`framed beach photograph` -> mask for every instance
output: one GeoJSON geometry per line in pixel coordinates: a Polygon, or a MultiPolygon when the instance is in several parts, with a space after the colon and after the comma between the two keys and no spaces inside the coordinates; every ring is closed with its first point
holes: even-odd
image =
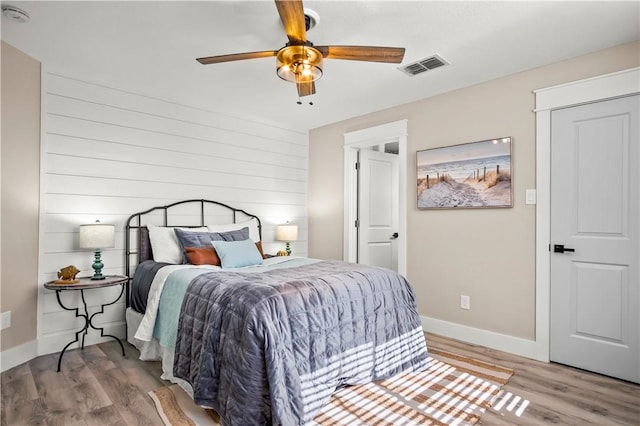
{"type": "Polygon", "coordinates": [[[417,208],[422,209],[475,208],[497,208],[512,207],[511,162],[511,136],[494,139],[418,151],[416,155],[417,167],[417,208]]]}

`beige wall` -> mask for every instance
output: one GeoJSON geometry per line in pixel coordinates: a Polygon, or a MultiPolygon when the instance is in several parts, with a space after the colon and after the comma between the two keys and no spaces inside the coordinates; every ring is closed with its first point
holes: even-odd
{"type": "Polygon", "coordinates": [[[1,46],[1,174],[1,223],[0,227],[1,249],[0,305],[2,312],[11,311],[11,327],[2,331],[0,347],[2,351],[36,339],[37,326],[39,208],[40,116],[40,63],[2,41],[1,46]]]}
{"type": "MultiPolygon", "coordinates": [[[[408,118],[408,237],[407,277],[416,289],[420,315],[525,339],[534,339],[535,311],[535,206],[525,204],[525,189],[535,188],[535,122],[533,90],[629,68],[640,66],[640,44],[636,42],[616,47],[552,65],[538,68],[430,98],[312,130],[310,134],[308,209],[309,223],[309,253],[310,257],[343,259],[343,133],[408,118]],[[423,211],[416,208],[416,151],[431,148],[489,139],[504,136],[513,136],[512,159],[512,178],[514,190],[514,208],[492,209],[423,211]],[[471,310],[460,310],[459,303],[460,294],[471,295],[471,310]]],[[[428,84],[429,74],[416,77],[428,84]]],[[[444,69],[434,72],[448,72],[444,69]]]]}
{"type": "MultiPolygon", "coordinates": [[[[408,277],[416,287],[421,315],[531,339],[534,332],[534,208],[524,205],[524,189],[535,187],[535,117],[533,113],[534,89],[606,73],[639,65],[640,44],[632,43],[557,64],[536,69],[450,93],[313,130],[310,135],[308,209],[309,215],[309,255],[320,258],[342,258],[343,185],[342,154],[343,133],[406,118],[409,122],[408,202],[408,277]],[[415,200],[415,152],[422,149],[474,141],[503,135],[514,137],[513,159],[515,196],[515,208],[501,210],[417,211],[415,200]],[[472,310],[459,310],[459,295],[463,293],[472,296],[472,310]]],[[[2,41],[2,74],[1,213],[0,310],[12,310],[12,327],[2,331],[0,351],[6,350],[36,338],[40,133],[40,64],[2,41]]]]}

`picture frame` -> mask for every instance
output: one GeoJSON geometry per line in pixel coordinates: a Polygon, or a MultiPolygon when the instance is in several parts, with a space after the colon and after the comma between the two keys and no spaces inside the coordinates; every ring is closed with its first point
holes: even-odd
{"type": "Polygon", "coordinates": [[[512,174],[512,164],[511,159],[512,137],[502,137],[493,139],[417,151],[416,156],[417,186],[417,209],[504,208],[513,207],[512,174]]]}

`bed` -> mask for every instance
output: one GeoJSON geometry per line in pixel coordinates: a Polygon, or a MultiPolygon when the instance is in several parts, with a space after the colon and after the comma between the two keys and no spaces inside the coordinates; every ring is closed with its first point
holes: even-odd
{"type": "Polygon", "coordinates": [[[273,424],[278,425],[309,424],[338,387],[364,383],[406,372],[424,371],[428,366],[428,355],[412,287],[402,276],[390,270],[343,262],[294,257],[270,257],[262,252],[262,223],[257,216],[219,202],[207,200],[187,200],[133,214],[127,221],[125,241],[127,284],[127,339],[140,350],[142,360],[162,360],[164,378],[180,384],[197,404],[217,410],[223,425],[273,424]]]}

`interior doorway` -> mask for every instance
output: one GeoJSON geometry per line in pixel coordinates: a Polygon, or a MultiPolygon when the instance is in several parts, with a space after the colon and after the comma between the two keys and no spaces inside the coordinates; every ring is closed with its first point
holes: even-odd
{"type": "Polygon", "coordinates": [[[526,345],[524,353],[529,357],[548,362],[550,351],[550,285],[551,255],[550,250],[551,238],[551,119],[552,111],[573,106],[640,93],[640,68],[637,67],[604,75],[535,90],[536,100],[535,110],[536,114],[536,266],[536,284],[535,289],[536,297],[535,332],[536,336],[531,345],[526,345]]]}
{"type": "Polygon", "coordinates": [[[394,262],[398,272],[406,276],[406,225],[407,203],[407,119],[344,134],[344,204],[345,208],[344,223],[344,260],[357,263],[362,255],[362,248],[359,239],[359,220],[359,189],[364,182],[358,182],[357,164],[359,155],[362,150],[391,154],[397,158],[397,172],[394,172],[397,177],[396,183],[397,197],[395,213],[397,217],[397,230],[392,232],[385,231],[386,241],[391,244],[381,244],[376,247],[381,248],[385,246],[392,250],[397,258],[394,262]]]}
{"type": "Polygon", "coordinates": [[[398,244],[399,234],[398,230],[399,204],[398,200],[399,190],[398,181],[399,177],[397,148],[397,142],[392,142],[384,145],[360,149],[358,154],[357,179],[357,195],[358,199],[356,224],[357,240],[357,263],[382,267],[398,272],[398,244]]]}

